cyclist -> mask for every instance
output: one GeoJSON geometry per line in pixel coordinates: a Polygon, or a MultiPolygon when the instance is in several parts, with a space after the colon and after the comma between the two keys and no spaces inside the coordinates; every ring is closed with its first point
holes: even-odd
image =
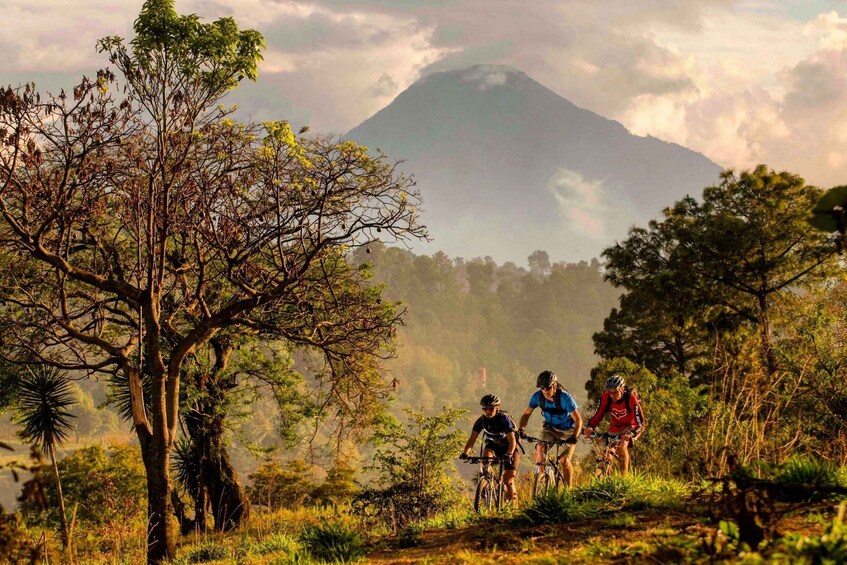
{"type": "Polygon", "coordinates": [[[520,460],[514,422],[508,413],[500,410],[501,402],[495,394],[487,394],[479,400],[483,415],[475,421],[472,431],[460,458],[468,457],[480,432],[484,433],[483,457],[510,457],[508,461],[503,464],[503,478],[505,486],[507,499],[517,502],[517,491],[515,487],[515,478],[520,460]]]}
{"type": "Polygon", "coordinates": [[[628,449],[641,436],[646,428],[646,420],[639,400],[634,391],[630,391],[625,385],[624,379],[619,375],[612,375],[607,378],[605,391],[602,395],[596,413],[589,419],[585,432],[586,438],[590,437],[596,427],[602,420],[607,412],[611,415],[608,433],[622,438],[618,447],[619,461],[619,467],[622,474],[626,474],[629,469],[630,459],[628,449]]]}
{"type": "MultiPolygon", "coordinates": [[[[531,415],[535,408],[540,408],[543,414],[544,422],[540,439],[547,441],[560,440],[572,440],[566,451],[559,457],[559,463],[563,477],[567,483],[568,487],[572,487],[573,477],[571,461],[576,442],[582,426],[582,419],[576,403],[571,395],[559,385],[557,377],[553,371],[545,370],[538,375],[536,385],[539,389],[530,398],[528,407],[520,418],[518,433],[522,436],[531,415]]],[[[544,463],[545,454],[543,446],[539,444],[536,447],[536,463],[540,465],[544,463]]]]}

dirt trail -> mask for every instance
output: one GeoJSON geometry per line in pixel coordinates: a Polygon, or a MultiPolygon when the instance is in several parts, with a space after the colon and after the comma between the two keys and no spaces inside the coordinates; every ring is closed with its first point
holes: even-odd
{"type": "MultiPolygon", "coordinates": [[[[694,541],[710,531],[695,517],[680,512],[653,511],[631,515],[636,519],[631,526],[616,525],[615,515],[574,523],[528,527],[516,527],[501,519],[492,519],[490,524],[469,526],[461,529],[428,531],[421,534],[416,546],[407,548],[388,547],[378,549],[368,555],[368,562],[384,564],[441,563],[522,563],[528,561],[582,563],[612,563],[639,562],[646,559],[642,552],[647,548],[660,548],[681,534],[694,541]]],[[[647,559],[651,562],[674,562],[672,549],[669,555],[656,554],[647,559]]]]}

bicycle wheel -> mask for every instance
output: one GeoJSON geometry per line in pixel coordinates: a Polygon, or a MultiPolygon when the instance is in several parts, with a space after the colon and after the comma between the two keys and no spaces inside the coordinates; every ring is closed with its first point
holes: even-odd
{"type": "Polygon", "coordinates": [[[549,492],[551,481],[550,472],[546,465],[542,468],[537,467],[537,471],[534,476],[533,483],[533,497],[545,496],[549,492]]]}
{"type": "Polygon", "coordinates": [[[485,477],[480,477],[477,486],[474,499],[474,511],[480,513],[484,510],[492,508],[494,501],[493,488],[489,478],[485,477]]]}
{"type": "Polygon", "coordinates": [[[494,502],[493,506],[499,511],[502,507],[504,492],[504,484],[502,480],[498,480],[492,487],[494,502]]]}

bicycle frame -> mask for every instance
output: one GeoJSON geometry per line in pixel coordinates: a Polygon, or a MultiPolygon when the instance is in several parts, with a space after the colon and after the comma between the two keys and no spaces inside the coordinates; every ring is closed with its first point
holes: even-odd
{"type": "Polygon", "coordinates": [[[479,465],[477,484],[474,499],[474,511],[480,513],[486,510],[499,510],[502,506],[505,490],[505,486],[502,476],[504,463],[508,461],[508,457],[477,457],[471,456],[463,460],[467,463],[479,465]]]}
{"type": "Polygon", "coordinates": [[[611,476],[619,458],[617,451],[619,445],[622,437],[603,432],[605,433],[594,433],[587,439],[591,440],[593,450],[595,457],[595,477],[602,478],[611,476]]]}
{"type": "Polygon", "coordinates": [[[523,436],[528,442],[535,443],[542,446],[543,452],[543,464],[536,463],[532,489],[533,497],[544,496],[550,491],[551,485],[554,489],[558,489],[567,482],[566,481],[560,467],[559,462],[562,446],[570,444],[565,440],[556,440],[550,441],[528,436],[523,436]]]}

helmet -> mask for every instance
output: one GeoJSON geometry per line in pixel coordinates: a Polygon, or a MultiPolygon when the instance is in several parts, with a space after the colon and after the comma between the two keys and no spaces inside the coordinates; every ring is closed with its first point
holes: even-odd
{"type": "Polygon", "coordinates": [[[545,370],[539,374],[537,378],[536,385],[539,388],[546,388],[553,384],[557,382],[557,377],[553,371],[549,370],[545,370]]]}
{"type": "Polygon", "coordinates": [[[480,399],[480,406],[484,407],[499,406],[501,403],[500,398],[493,394],[487,394],[480,399]]]}
{"type": "Polygon", "coordinates": [[[623,378],[619,375],[612,375],[607,378],[606,383],[606,390],[612,390],[622,388],[625,386],[625,382],[623,378]]]}

